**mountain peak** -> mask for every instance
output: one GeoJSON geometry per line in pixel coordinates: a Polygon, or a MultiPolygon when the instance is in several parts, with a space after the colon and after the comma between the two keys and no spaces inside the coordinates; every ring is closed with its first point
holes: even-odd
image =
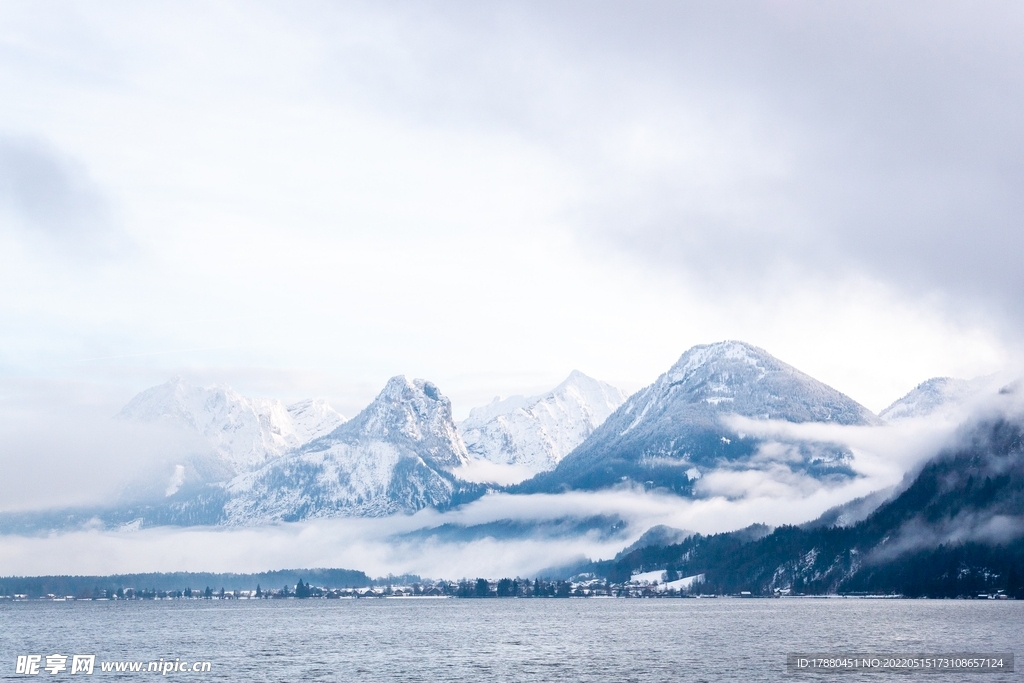
{"type": "Polygon", "coordinates": [[[255,520],[286,520],[335,515],[388,515],[399,511],[412,512],[427,506],[448,504],[457,488],[452,470],[468,463],[469,457],[452,419],[450,402],[431,381],[398,376],[391,378],[373,402],[351,420],[318,439],[256,471],[236,478],[227,486],[233,498],[226,508],[230,523],[245,523],[255,520]]]}
{"type": "Polygon", "coordinates": [[[378,395],[377,400],[384,398],[400,398],[404,392],[408,391],[413,385],[405,375],[397,375],[390,378],[386,383],[384,387],[378,395]]]}
{"type": "Polygon", "coordinates": [[[581,383],[591,383],[597,381],[579,370],[573,369],[568,376],[559,386],[568,385],[577,385],[581,383]]]}
{"type": "MultiPolygon", "coordinates": [[[[716,412],[726,412],[759,419],[780,419],[793,422],[831,422],[841,424],[873,424],[879,421],[875,415],[846,396],[776,358],[763,349],[744,342],[731,340],[710,344],[695,346],[683,353],[679,360],[649,388],[643,392],[646,397],[638,400],[660,402],[667,401],[709,406],[716,412]]],[[[635,427],[634,420],[626,431],[635,427]]]]}
{"type": "Polygon", "coordinates": [[[432,435],[443,435],[447,439],[459,440],[455,432],[450,400],[442,394],[435,384],[427,380],[419,379],[409,380],[403,374],[391,378],[371,404],[352,420],[352,428],[361,430],[363,434],[382,437],[393,436],[399,433],[414,441],[420,441],[432,435]]]}
{"type": "Polygon", "coordinates": [[[610,389],[615,393],[623,393],[606,383],[589,376],[581,371],[573,369],[570,373],[564,380],[551,391],[546,394],[535,397],[537,399],[571,389],[586,391],[606,391],[610,389]]]}
{"type": "Polygon", "coordinates": [[[785,365],[770,355],[767,351],[742,341],[728,340],[710,344],[697,345],[685,351],[669,371],[668,375],[675,381],[683,381],[699,369],[723,363],[754,368],[762,370],[767,366],[785,365]]]}
{"type": "Polygon", "coordinates": [[[737,340],[694,346],[652,384],[633,395],[550,473],[524,484],[524,490],[560,490],[564,488],[598,488],[617,485],[626,479],[681,492],[689,491],[702,469],[719,467],[725,461],[733,467],[757,461],[763,467],[771,451],[781,464],[823,476],[850,475],[847,462],[851,456],[846,450],[826,444],[809,448],[787,443],[761,454],[759,441],[730,427],[724,417],[737,415],[753,419],[857,425],[879,424],[879,419],[855,401],[781,361],[755,346],[737,340]]]}
{"type": "Polygon", "coordinates": [[[388,380],[384,388],[378,396],[376,400],[408,400],[414,396],[421,395],[431,400],[441,402],[448,402],[447,398],[442,395],[434,383],[423,379],[409,380],[405,375],[397,375],[388,380]]]}

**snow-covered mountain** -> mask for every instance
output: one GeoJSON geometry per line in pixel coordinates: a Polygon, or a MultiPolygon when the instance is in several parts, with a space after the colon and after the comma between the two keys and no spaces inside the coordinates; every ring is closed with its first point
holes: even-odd
{"type": "Polygon", "coordinates": [[[850,451],[834,444],[772,443],[769,449],[764,440],[735,431],[722,419],[733,414],[759,420],[833,423],[843,425],[874,425],[882,422],[865,407],[754,346],[736,340],[692,347],[655,383],[633,395],[551,472],[541,474],[520,486],[523,491],[557,491],[569,488],[597,489],[627,481],[687,493],[692,491],[692,482],[710,470],[723,467],[779,465],[817,477],[849,474],[850,451]]]}
{"type": "Polygon", "coordinates": [[[626,394],[617,388],[589,377],[578,371],[573,371],[563,382],[549,392],[531,397],[514,396],[503,400],[497,398],[490,404],[471,410],[468,418],[457,426],[469,454],[499,464],[518,465],[534,473],[552,469],[571,451],[583,441],[627,399],[626,394]]]}
{"type": "Polygon", "coordinates": [[[254,471],[235,478],[226,487],[230,499],[224,507],[227,524],[244,525],[275,521],[292,521],[315,517],[350,516],[381,516],[449,504],[462,486],[451,472],[469,462],[469,456],[453,422],[450,402],[432,382],[393,377],[372,403],[359,414],[330,433],[254,471]]]}
{"type": "Polygon", "coordinates": [[[735,422],[733,415],[755,420],[870,425],[882,422],[863,406],[751,345],[740,342],[725,342],[691,348],[661,377],[611,412],[622,393],[576,372],[547,395],[499,402],[474,411],[462,427],[479,458],[473,458],[453,420],[450,401],[429,381],[393,377],[371,404],[348,423],[323,402],[307,401],[288,406],[270,399],[249,399],[226,387],[196,388],[178,379],[140,393],[119,414],[120,419],[170,426],[192,433],[231,472],[188,479],[195,460],[189,452],[160,477],[158,495],[128,500],[105,510],[69,511],[21,525],[38,529],[57,520],[101,519],[110,524],[247,525],[335,516],[380,516],[432,507],[446,509],[482,495],[488,488],[463,475],[479,462],[547,464],[561,456],[575,439],[584,439],[552,469],[507,490],[511,493],[558,492],[568,489],[597,489],[627,483],[690,495],[718,495],[709,486],[720,486],[724,476],[760,470],[754,478],[780,473],[787,481],[830,481],[854,476],[851,451],[840,444],[811,442],[735,422]]]}
{"type": "Polygon", "coordinates": [[[985,381],[981,380],[970,381],[946,377],[936,377],[921,383],[907,394],[882,411],[879,416],[888,422],[894,423],[910,419],[938,416],[950,416],[984,388],[985,381]]]}
{"type": "Polygon", "coordinates": [[[252,470],[281,455],[332,431],[346,420],[323,399],[311,399],[288,405],[276,399],[247,398],[229,387],[195,387],[176,377],[164,384],[150,388],[137,395],[118,413],[117,418],[141,423],[162,424],[180,428],[199,436],[225,467],[229,476],[252,470]]]}

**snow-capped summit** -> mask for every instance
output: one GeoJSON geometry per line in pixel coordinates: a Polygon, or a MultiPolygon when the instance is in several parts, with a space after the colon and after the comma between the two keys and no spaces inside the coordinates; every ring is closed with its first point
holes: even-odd
{"type": "Polygon", "coordinates": [[[429,381],[398,376],[391,379],[373,402],[355,417],[328,434],[255,471],[235,478],[226,487],[231,498],[224,510],[229,524],[247,524],[271,521],[292,521],[313,517],[346,516],[381,516],[449,503],[459,485],[451,471],[468,463],[469,457],[452,420],[450,401],[429,381]]]}
{"type": "Polygon", "coordinates": [[[633,395],[552,471],[523,484],[523,490],[561,490],[565,488],[599,488],[629,481],[683,492],[692,490],[692,483],[704,472],[727,463],[731,466],[757,461],[763,466],[770,461],[789,467],[800,467],[815,476],[829,476],[845,468],[850,453],[838,448],[785,444],[769,452],[759,450],[762,444],[757,438],[735,432],[723,418],[733,415],[762,420],[863,425],[881,424],[879,419],[865,407],[754,346],[737,340],[693,347],[651,385],[633,395]]]}
{"type": "Polygon", "coordinates": [[[356,435],[363,440],[386,440],[417,451],[419,456],[429,461],[434,466],[446,469],[462,466],[468,459],[465,448],[457,432],[452,416],[451,403],[432,382],[420,379],[409,380],[402,375],[391,378],[378,397],[353,420],[343,434],[356,435]]]}
{"type": "Polygon", "coordinates": [[[639,425],[651,416],[651,411],[673,404],[683,403],[698,406],[717,406],[713,412],[726,412],[759,419],[778,419],[793,422],[827,422],[850,425],[878,423],[878,418],[866,408],[837,391],[821,383],[755,346],[739,341],[726,341],[713,344],[696,346],[685,352],[677,362],[651,386],[636,395],[624,412],[634,416],[623,433],[639,425]]]}
{"type": "Polygon", "coordinates": [[[551,469],[596,429],[627,397],[621,390],[574,370],[562,383],[547,393],[530,397],[515,396],[502,400],[497,398],[490,404],[471,410],[468,418],[457,425],[470,454],[498,464],[520,466],[532,473],[551,469]]]}
{"type": "Polygon", "coordinates": [[[193,386],[178,377],[139,393],[118,413],[117,418],[143,423],[162,423],[184,428],[199,435],[233,474],[251,470],[280,455],[332,431],[346,419],[322,399],[311,399],[288,406],[276,399],[244,397],[230,387],[215,386],[207,388],[193,386]]]}

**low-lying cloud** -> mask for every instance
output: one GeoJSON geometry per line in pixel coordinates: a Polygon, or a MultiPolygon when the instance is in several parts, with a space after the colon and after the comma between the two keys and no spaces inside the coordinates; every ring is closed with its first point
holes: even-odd
{"type": "Polygon", "coordinates": [[[965,543],[1004,544],[1024,537],[1024,517],[971,511],[959,514],[952,518],[936,522],[915,518],[904,524],[893,538],[887,539],[870,553],[864,560],[868,563],[883,563],[918,550],[937,547],[941,545],[960,545],[965,543]]]}
{"type": "Polygon", "coordinates": [[[628,488],[591,492],[527,495],[493,494],[447,513],[429,509],[415,514],[375,519],[331,519],[253,528],[167,528],[112,530],[93,529],[39,536],[0,536],[0,574],[97,573],[185,570],[202,571],[257,571],[287,567],[342,567],[360,569],[372,575],[411,573],[435,577],[533,575],[547,568],[571,565],[585,559],[608,559],[652,526],[661,525],[707,533],[730,531],[755,523],[794,524],[812,519],[834,506],[893,483],[901,474],[895,471],[888,477],[860,477],[836,487],[808,485],[799,489],[773,484],[775,472],[757,473],[760,483],[749,481],[730,498],[721,495],[691,500],[664,493],[628,488]],[[519,522],[528,530],[513,539],[486,537],[458,541],[428,532],[444,525],[469,528],[505,520],[519,522]],[[617,530],[598,529],[577,535],[547,534],[543,522],[611,515],[625,524],[617,530]],[[536,532],[529,531],[529,524],[538,524],[536,532]]]}

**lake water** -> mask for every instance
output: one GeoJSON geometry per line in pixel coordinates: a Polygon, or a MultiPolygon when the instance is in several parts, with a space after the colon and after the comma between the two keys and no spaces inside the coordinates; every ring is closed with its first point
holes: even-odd
{"type": "Polygon", "coordinates": [[[602,681],[689,681],[860,680],[999,681],[1020,680],[1021,674],[850,673],[846,674],[786,673],[787,652],[933,653],[952,652],[1024,652],[1024,602],[824,599],[704,599],[700,600],[584,599],[401,599],[224,601],[0,602],[0,679],[77,679],[67,671],[30,677],[14,673],[17,654],[96,654],[95,677],[155,679],[158,673],[101,673],[100,661],[179,659],[211,662],[210,673],[170,672],[167,679],[254,681],[602,681]]]}

